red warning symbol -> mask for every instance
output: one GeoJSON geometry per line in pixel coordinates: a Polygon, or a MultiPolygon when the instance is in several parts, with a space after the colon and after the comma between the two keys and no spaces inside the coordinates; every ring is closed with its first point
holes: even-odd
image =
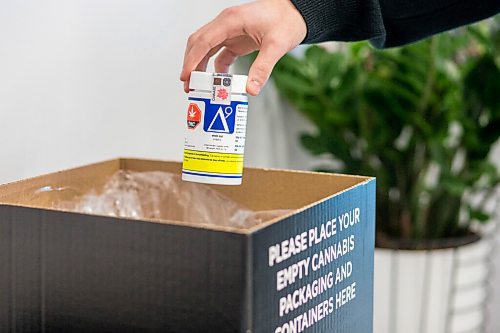
{"type": "Polygon", "coordinates": [[[196,103],[190,103],[188,108],[187,117],[187,125],[189,129],[195,129],[201,121],[202,112],[201,111],[199,107],[196,103]]]}
{"type": "Polygon", "coordinates": [[[226,89],[224,88],[220,88],[217,92],[217,97],[222,100],[226,100],[228,96],[228,93],[226,89]]]}

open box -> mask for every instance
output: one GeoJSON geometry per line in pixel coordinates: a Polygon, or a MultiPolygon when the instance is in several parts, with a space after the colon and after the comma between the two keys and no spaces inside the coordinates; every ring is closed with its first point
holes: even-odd
{"type": "Polygon", "coordinates": [[[375,223],[375,179],[368,177],[277,170],[245,169],[243,185],[235,187],[209,185],[253,210],[292,209],[292,213],[247,229],[211,226],[190,222],[132,219],[84,214],[53,209],[51,203],[66,192],[53,191],[42,196],[33,194],[40,188],[70,186],[83,193],[102,186],[117,170],[148,171],[159,170],[181,174],[181,163],[128,159],[118,159],[0,186],[0,332],[136,332],[260,332],[264,333],[323,332],[372,333],[373,258],[375,223]]]}

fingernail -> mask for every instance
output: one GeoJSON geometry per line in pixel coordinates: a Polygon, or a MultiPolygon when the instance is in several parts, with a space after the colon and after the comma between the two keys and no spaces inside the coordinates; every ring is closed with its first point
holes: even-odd
{"type": "Polygon", "coordinates": [[[261,90],[262,86],[260,82],[254,79],[251,79],[249,83],[249,87],[251,91],[248,92],[254,95],[255,95],[259,94],[260,90],[261,90]]]}

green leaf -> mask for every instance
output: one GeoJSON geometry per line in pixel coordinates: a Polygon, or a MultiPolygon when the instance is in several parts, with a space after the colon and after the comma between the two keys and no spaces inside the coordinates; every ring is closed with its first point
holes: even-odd
{"type": "Polygon", "coordinates": [[[301,141],[304,147],[312,153],[312,154],[317,155],[322,154],[326,152],[328,152],[328,150],[325,144],[317,137],[307,134],[303,134],[301,137],[301,141]]]}
{"type": "Polygon", "coordinates": [[[445,177],[441,182],[441,186],[446,189],[447,192],[453,196],[457,197],[461,197],[467,189],[468,188],[468,184],[462,181],[458,178],[445,177]]]}
{"type": "Polygon", "coordinates": [[[274,76],[275,84],[280,87],[283,91],[296,92],[300,92],[300,95],[313,94],[316,92],[314,86],[306,79],[293,74],[288,72],[282,72],[279,74],[274,76]]]}
{"type": "Polygon", "coordinates": [[[470,207],[469,208],[469,218],[474,221],[477,221],[483,223],[489,221],[490,217],[490,215],[480,210],[474,209],[470,207]]]}

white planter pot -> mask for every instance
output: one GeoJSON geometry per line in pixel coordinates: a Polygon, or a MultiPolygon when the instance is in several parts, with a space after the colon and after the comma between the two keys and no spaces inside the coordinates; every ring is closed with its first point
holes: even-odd
{"type": "Polygon", "coordinates": [[[490,243],[484,239],[456,248],[420,251],[376,249],[375,256],[374,307],[374,333],[472,333],[484,331],[485,305],[487,298],[489,270],[488,261],[490,250],[490,243]]]}

